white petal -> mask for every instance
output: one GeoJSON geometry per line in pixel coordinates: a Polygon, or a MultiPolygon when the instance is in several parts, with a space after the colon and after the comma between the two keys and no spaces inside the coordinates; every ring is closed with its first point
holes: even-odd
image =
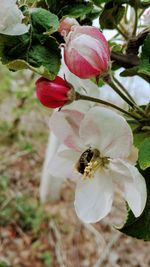
{"type": "Polygon", "coordinates": [[[9,1],[11,0],[3,1],[1,0],[0,3],[0,22],[1,20],[0,29],[0,33],[11,35],[20,35],[25,33],[28,32],[29,28],[29,27],[22,23],[23,15],[21,11],[18,7],[16,3],[16,1],[9,1]]]}
{"type": "Polygon", "coordinates": [[[125,119],[118,114],[111,110],[101,107],[94,107],[88,111],[81,123],[80,131],[80,135],[82,139],[86,146],[91,146],[96,148],[100,150],[102,156],[105,156],[113,158],[122,158],[127,157],[130,153],[133,141],[132,131],[131,130],[125,119]]]}
{"type": "Polygon", "coordinates": [[[88,178],[84,180],[80,178],[77,184],[75,196],[75,209],[78,216],[83,222],[88,223],[94,223],[102,219],[103,218],[110,212],[112,204],[113,196],[113,191],[112,182],[103,171],[101,174],[97,172],[94,178],[92,179],[88,179],[88,178]]]}
{"type": "Polygon", "coordinates": [[[63,142],[66,146],[75,150],[80,151],[80,149],[82,146],[82,144],[79,135],[79,126],[84,116],[84,114],[75,110],[70,110],[66,109],[61,111],[53,113],[50,119],[50,127],[53,132],[61,142],[63,142]]]}
{"type": "MultiPolygon", "coordinates": [[[[63,61],[62,67],[65,77],[68,82],[72,84],[76,91],[80,93],[90,95],[94,97],[98,97],[99,95],[99,89],[97,85],[89,79],[81,79],[75,75],[71,72],[69,70],[65,63],[63,61]]],[[[92,106],[93,104],[94,106],[93,102],[90,102],[92,106]]],[[[84,102],[89,102],[87,101],[81,101],[84,102]]]]}
{"type": "Polygon", "coordinates": [[[125,101],[113,90],[110,86],[105,84],[105,86],[104,84],[101,88],[100,86],[100,99],[107,101],[110,103],[114,104],[124,109],[124,108],[127,109],[128,109],[128,105],[126,104],[125,106],[125,101]]]}
{"type": "Polygon", "coordinates": [[[138,159],[138,149],[133,145],[131,149],[131,153],[130,154],[126,160],[126,162],[127,160],[130,164],[135,165],[138,159]]]}
{"type": "Polygon", "coordinates": [[[75,168],[75,164],[79,158],[80,156],[80,154],[79,153],[72,150],[68,150],[66,149],[62,151],[61,150],[61,145],[59,149],[59,150],[54,157],[50,162],[49,167],[49,172],[52,176],[56,177],[60,177],[62,179],[66,179],[68,178],[73,179],[77,179],[79,174],[76,170],[75,168]]]}
{"type": "Polygon", "coordinates": [[[116,71],[116,76],[118,79],[124,86],[131,95],[135,101],[138,105],[145,105],[149,103],[150,101],[149,85],[150,84],[142,79],[142,78],[135,75],[131,77],[122,77],[119,75],[122,70],[123,72],[123,68],[120,69],[116,71]]]}
{"type": "Polygon", "coordinates": [[[111,177],[119,183],[124,186],[124,192],[125,196],[124,196],[135,216],[136,217],[140,216],[144,209],[146,203],[147,195],[146,185],[144,177],[140,174],[137,168],[133,166],[128,163],[121,160],[114,160],[110,163],[109,168],[111,171],[111,177]]]}
{"type": "Polygon", "coordinates": [[[3,34],[10,35],[21,35],[29,31],[30,26],[31,25],[27,26],[24,24],[17,24],[13,26],[10,26],[3,31],[2,32],[3,34]]]}

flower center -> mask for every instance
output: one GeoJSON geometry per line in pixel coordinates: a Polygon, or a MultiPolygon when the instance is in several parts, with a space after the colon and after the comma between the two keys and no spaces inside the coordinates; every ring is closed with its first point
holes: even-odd
{"type": "Polygon", "coordinates": [[[100,155],[100,151],[96,149],[93,149],[89,148],[83,152],[76,165],[76,168],[79,173],[83,174],[83,179],[92,178],[94,178],[94,174],[96,171],[98,169],[106,167],[109,161],[107,157],[101,157],[100,155]]]}

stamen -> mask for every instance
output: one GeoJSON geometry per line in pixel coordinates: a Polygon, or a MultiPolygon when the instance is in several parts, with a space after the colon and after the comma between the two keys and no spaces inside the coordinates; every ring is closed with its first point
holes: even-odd
{"type": "Polygon", "coordinates": [[[82,174],[83,174],[82,179],[93,179],[95,173],[98,169],[106,167],[109,161],[108,158],[104,157],[101,157],[100,154],[99,150],[95,149],[88,148],[90,149],[85,150],[82,154],[79,160],[76,165],[76,170],[82,174]]]}

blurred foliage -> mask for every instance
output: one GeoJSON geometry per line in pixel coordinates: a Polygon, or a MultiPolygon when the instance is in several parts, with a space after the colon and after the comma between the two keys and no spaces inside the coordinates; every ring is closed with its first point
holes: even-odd
{"type": "MultiPolygon", "coordinates": [[[[35,112],[39,117],[38,113],[41,114],[42,112],[47,116],[51,111],[45,108],[40,104],[36,97],[35,88],[35,81],[37,77],[34,73],[28,70],[21,71],[15,72],[10,71],[4,66],[0,64],[0,73],[1,77],[0,86],[0,105],[1,103],[0,110],[0,140],[1,142],[5,141],[9,143],[9,142],[13,142],[14,138],[20,138],[20,142],[24,143],[23,147],[26,149],[31,149],[32,146],[30,141],[21,141],[22,137],[30,135],[26,132],[26,127],[24,124],[20,129],[20,125],[24,116],[30,116],[30,112],[31,113],[35,112]]],[[[44,133],[42,128],[39,127],[39,131],[33,131],[29,134],[33,137],[40,137],[46,139],[46,128],[44,133]]]]}

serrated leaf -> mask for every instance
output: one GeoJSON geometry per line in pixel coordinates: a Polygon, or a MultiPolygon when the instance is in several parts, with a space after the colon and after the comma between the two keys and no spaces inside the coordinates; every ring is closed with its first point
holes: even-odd
{"type": "Polygon", "coordinates": [[[150,241],[150,168],[146,169],[148,170],[142,171],[140,169],[141,174],[142,174],[146,181],[147,189],[147,200],[145,208],[142,214],[137,218],[135,218],[131,210],[128,210],[128,214],[127,219],[123,227],[120,229],[119,230],[124,233],[130,236],[135,237],[139,239],[144,239],[142,240],[150,241]]]}
{"type": "Polygon", "coordinates": [[[39,44],[35,45],[32,46],[28,53],[29,61],[28,59],[29,64],[35,67],[39,67],[43,65],[44,67],[48,69],[48,70],[51,74],[53,78],[51,79],[54,79],[59,70],[61,62],[60,63],[61,56],[61,52],[55,39],[51,37],[49,37],[47,41],[47,44],[43,45],[39,44]]]}
{"type": "Polygon", "coordinates": [[[32,8],[31,18],[32,22],[32,26],[39,32],[43,33],[44,32],[49,32],[47,33],[51,34],[58,30],[59,25],[59,21],[57,16],[49,11],[42,8],[34,8],[33,10],[32,8]]]}
{"type": "Polygon", "coordinates": [[[146,138],[141,144],[139,150],[139,164],[141,169],[144,170],[148,168],[149,166],[150,168],[150,137],[148,138],[146,138]]]}
{"type": "Polygon", "coordinates": [[[28,53],[28,58],[29,56],[28,63],[34,67],[38,67],[43,66],[47,69],[51,76],[51,79],[54,79],[58,72],[60,67],[61,62],[61,52],[59,48],[58,49],[58,45],[54,38],[50,37],[49,37],[47,45],[44,46],[39,44],[35,45],[32,46],[28,53]]]}

